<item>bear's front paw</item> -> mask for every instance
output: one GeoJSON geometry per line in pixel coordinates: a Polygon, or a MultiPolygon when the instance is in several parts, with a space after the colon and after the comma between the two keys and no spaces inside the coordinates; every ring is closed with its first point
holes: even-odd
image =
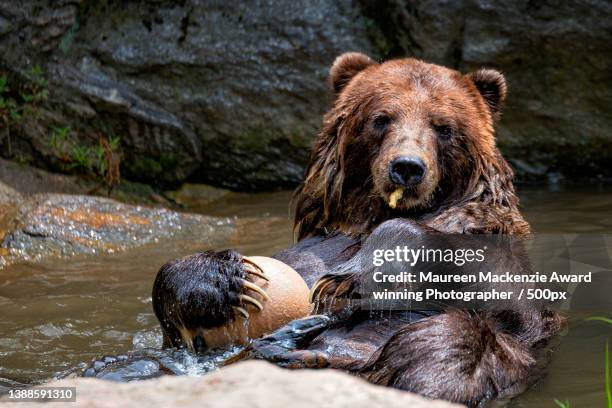
{"type": "Polygon", "coordinates": [[[164,332],[164,347],[174,347],[191,346],[195,349],[206,348],[203,342],[197,339],[199,331],[222,327],[238,317],[249,318],[249,311],[262,310],[264,301],[268,299],[266,292],[260,287],[269,279],[266,273],[253,261],[232,250],[217,251],[206,251],[166,263],[159,271],[154,284],[152,296],[154,310],[164,332]],[[201,344],[203,347],[194,347],[201,344]]]}

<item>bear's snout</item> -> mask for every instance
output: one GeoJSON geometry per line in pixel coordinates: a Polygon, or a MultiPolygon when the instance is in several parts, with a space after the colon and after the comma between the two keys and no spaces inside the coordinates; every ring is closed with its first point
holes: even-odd
{"type": "Polygon", "coordinates": [[[422,159],[415,157],[400,156],[392,160],[389,164],[389,177],[392,183],[406,187],[415,186],[421,183],[424,178],[427,168],[422,159]]]}

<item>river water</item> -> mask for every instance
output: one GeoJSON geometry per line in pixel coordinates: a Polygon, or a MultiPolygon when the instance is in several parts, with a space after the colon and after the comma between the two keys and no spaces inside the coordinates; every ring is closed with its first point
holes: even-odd
{"type": "MultiPolygon", "coordinates": [[[[161,334],[151,307],[151,285],[159,266],[169,259],[206,249],[186,242],[169,242],[110,256],[78,257],[67,260],[53,260],[38,264],[14,265],[0,272],[0,378],[29,383],[43,381],[75,367],[80,363],[105,354],[117,354],[145,348],[160,348],[161,334]]],[[[572,407],[604,406],[604,351],[606,339],[612,337],[612,326],[597,322],[586,322],[581,315],[570,316],[569,329],[560,337],[551,361],[541,379],[525,393],[511,401],[501,401],[494,404],[515,407],[555,407],[554,399],[569,400],[572,407]]],[[[524,214],[537,233],[612,233],[612,187],[590,186],[535,187],[523,186],[520,191],[524,214]]],[[[192,207],[190,211],[220,216],[259,219],[236,240],[225,244],[245,254],[269,255],[291,244],[293,239],[288,210],[290,192],[257,194],[230,194],[210,204],[192,207]]]]}

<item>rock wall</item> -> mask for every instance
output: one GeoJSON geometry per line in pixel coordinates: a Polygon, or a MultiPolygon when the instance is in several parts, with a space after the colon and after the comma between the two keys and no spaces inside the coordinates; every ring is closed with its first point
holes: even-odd
{"type": "Polygon", "coordinates": [[[467,72],[484,66],[496,68],[505,73],[509,88],[509,95],[502,119],[498,127],[498,141],[503,152],[521,176],[564,176],[568,178],[612,176],[612,116],[609,111],[612,104],[612,2],[592,0],[582,2],[549,0],[543,1],[519,0],[515,1],[437,0],[361,0],[363,13],[373,21],[375,43],[386,57],[411,55],[467,72]]]}
{"type": "Polygon", "coordinates": [[[466,71],[487,65],[503,70],[509,79],[510,97],[499,131],[500,146],[522,175],[610,176],[612,107],[612,5],[605,1],[570,2],[554,1],[534,2],[363,0],[255,1],[239,5],[233,2],[196,0],[123,2],[110,0],[0,1],[0,76],[8,83],[0,87],[0,98],[11,101],[15,109],[0,108],[0,155],[62,172],[104,171],[103,163],[95,163],[102,151],[97,150],[100,137],[118,140],[123,178],[165,186],[189,180],[249,191],[292,187],[300,180],[310,144],[329,100],[324,78],[335,55],[348,50],[362,51],[379,58],[412,55],[466,71]]]}
{"type": "MultiPolygon", "coordinates": [[[[0,65],[16,81],[26,80],[32,67],[40,64],[48,81],[49,95],[45,102],[36,108],[36,118],[24,120],[19,124],[12,148],[27,154],[38,163],[59,166],[58,161],[48,143],[53,127],[71,126],[71,136],[86,141],[101,132],[112,132],[121,139],[123,174],[130,179],[160,184],[179,182],[191,177],[199,181],[241,189],[266,189],[293,186],[299,181],[311,141],[326,105],[326,72],[335,56],[346,49],[371,50],[366,38],[364,25],[355,5],[349,1],[255,1],[239,6],[229,1],[135,2],[103,1],[65,1],[51,2],[30,0],[18,3],[0,0],[0,65]]],[[[8,148],[6,139],[2,145],[5,154],[8,148]]]]}

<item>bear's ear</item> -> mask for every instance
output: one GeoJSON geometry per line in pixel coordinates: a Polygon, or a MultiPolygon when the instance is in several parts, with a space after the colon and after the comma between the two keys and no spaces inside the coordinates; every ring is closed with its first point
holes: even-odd
{"type": "Polygon", "coordinates": [[[506,97],[507,91],[506,81],[502,73],[498,71],[490,69],[483,69],[467,74],[467,76],[474,84],[487,103],[494,117],[498,117],[506,97]]]}
{"type": "Polygon", "coordinates": [[[354,76],[361,71],[371,65],[378,64],[369,57],[361,53],[353,52],[347,52],[337,57],[334,62],[330,70],[329,79],[330,84],[335,92],[339,93],[354,76]]]}

